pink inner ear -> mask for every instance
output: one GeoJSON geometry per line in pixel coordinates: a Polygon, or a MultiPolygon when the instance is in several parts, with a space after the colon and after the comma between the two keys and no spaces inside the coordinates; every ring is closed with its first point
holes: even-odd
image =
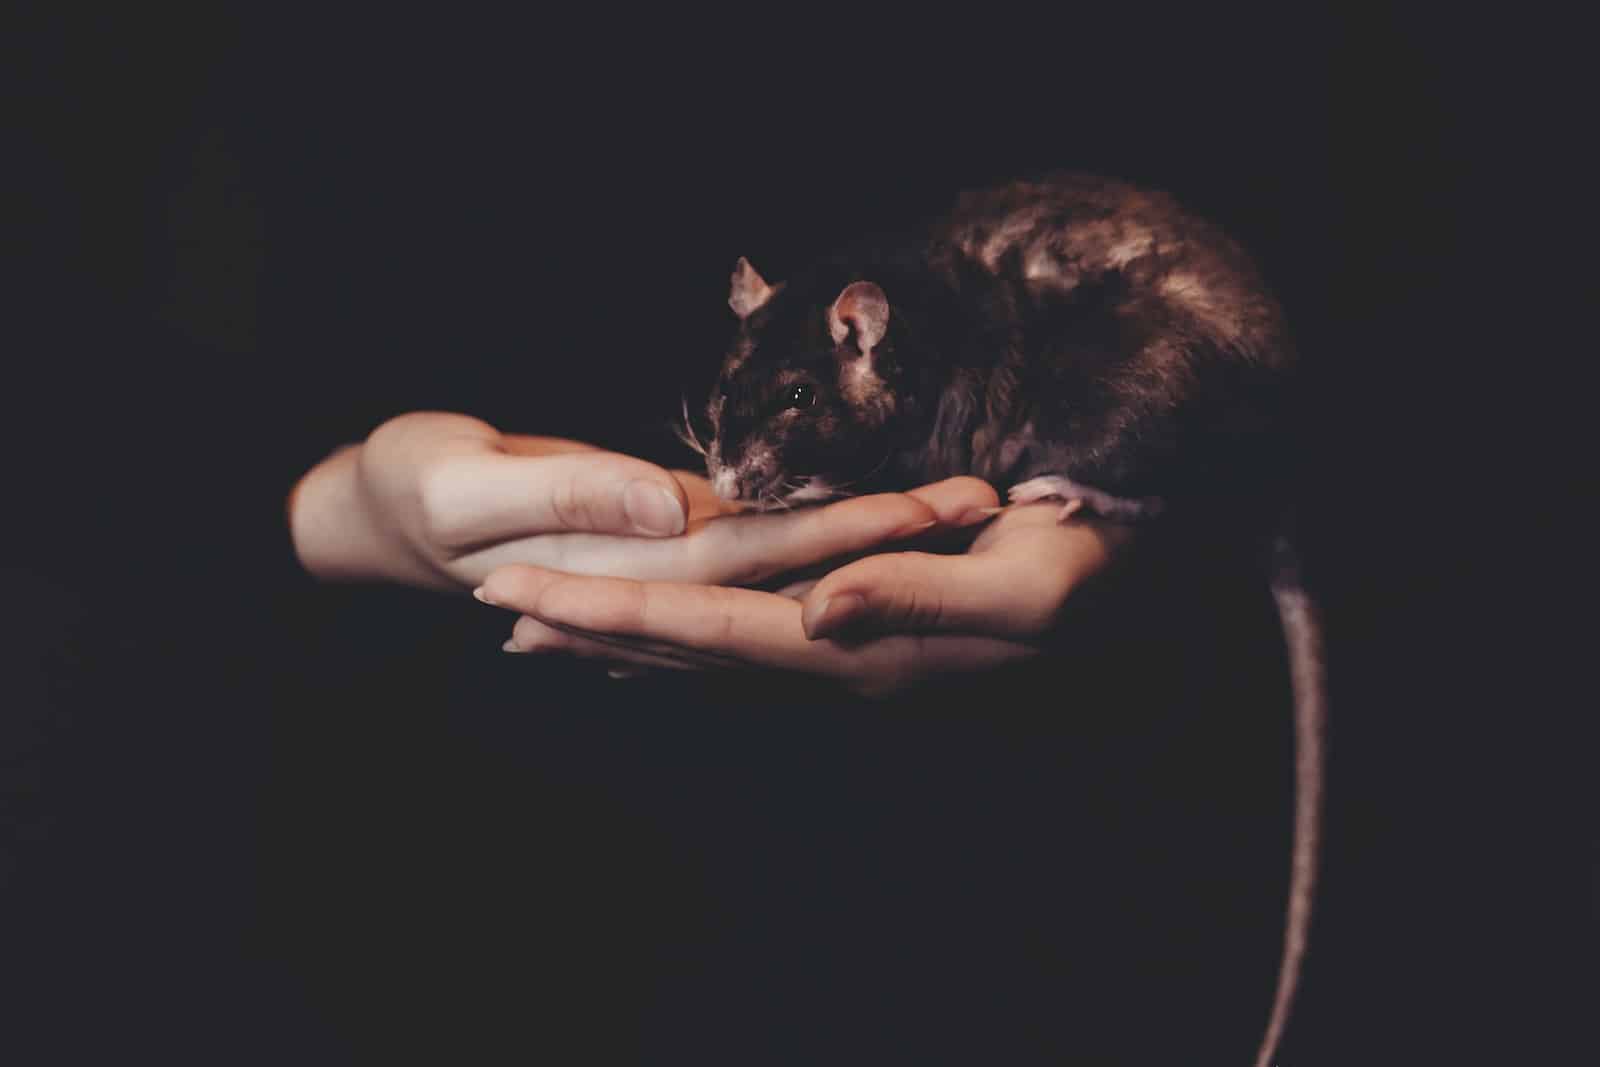
{"type": "Polygon", "coordinates": [[[775,291],[759,274],[745,257],[740,257],[731,277],[729,305],[740,319],[746,318],[769,300],[775,291]]]}
{"type": "Polygon", "coordinates": [[[881,341],[886,333],[890,315],[888,300],[883,290],[871,281],[859,281],[847,286],[829,309],[829,323],[830,333],[835,343],[843,343],[853,328],[855,332],[857,345],[862,355],[868,355],[881,341]]]}

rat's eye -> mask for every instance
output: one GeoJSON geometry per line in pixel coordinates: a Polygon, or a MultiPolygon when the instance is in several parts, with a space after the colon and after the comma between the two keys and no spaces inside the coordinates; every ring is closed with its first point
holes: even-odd
{"type": "Polygon", "coordinates": [[[784,407],[792,409],[805,409],[811,407],[815,402],[815,391],[813,385],[801,383],[793,386],[783,393],[784,407]]]}

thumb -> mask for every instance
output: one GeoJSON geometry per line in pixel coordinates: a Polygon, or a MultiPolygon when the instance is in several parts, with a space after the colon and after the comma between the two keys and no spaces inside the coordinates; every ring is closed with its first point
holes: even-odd
{"type": "Polygon", "coordinates": [[[661,537],[679,535],[686,527],[687,501],[684,489],[667,471],[651,463],[618,453],[595,450],[536,456],[481,453],[454,457],[424,482],[422,489],[425,510],[436,539],[453,546],[475,545],[544,533],[574,531],[661,537]]]}
{"type": "Polygon", "coordinates": [[[864,634],[947,632],[1010,634],[1027,626],[1017,603],[1007,601],[1005,586],[1011,585],[993,559],[979,555],[947,556],[916,552],[875,555],[846,566],[826,576],[802,600],[802,625],[811,640],[843,633],[864,634]]]}
{"type": "Polygon", "coordinates": [[[1126,539],[1124,534],[1102,532],[1086,524],[1059,524],[1052,509],[1033,509],[1032,514],[1012,514],[1002,541],[983,551],[951,556],[912,552],[870,556],[828,574],[803,598],[802,623],[811,640],[841,632],[950,632],[1016,638],[1032,637],[1050,626],[1074,589],[1107,566],[1115,545],[1126,539]]]}

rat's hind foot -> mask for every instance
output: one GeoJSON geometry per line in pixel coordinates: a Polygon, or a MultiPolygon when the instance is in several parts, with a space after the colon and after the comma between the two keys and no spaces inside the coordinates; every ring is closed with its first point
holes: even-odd
{"type": "Polygon", "coordinates": [[[1164,505],[1160,498],[1126,499],[1077,483],[1065,476],[1046,476],[1032,478],[1012,486],[1008,493],[1012,504],[1029,503],[1054,497],[1066,500],[1057,521],[1064,521],[1080,510],[1086,509],[1101,517],[1118,521],[1135,521],[1152,518],[1161,513],[1164,505]]]}

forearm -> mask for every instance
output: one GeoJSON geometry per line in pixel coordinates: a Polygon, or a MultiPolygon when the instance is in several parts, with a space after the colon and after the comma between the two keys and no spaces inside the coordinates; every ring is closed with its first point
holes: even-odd
{"type": "Polygon", "coordinates": [[[309,471],[292,490],[287,500],[287,518],[295,552],[300,564],[314,577],[327,581],[385,581],[431,589],[454,590],[458,586],[420,557],[403,540],[381,524],[363,485],[360,468],[362,445],[347,445],[337,450],[309,471]]]}

